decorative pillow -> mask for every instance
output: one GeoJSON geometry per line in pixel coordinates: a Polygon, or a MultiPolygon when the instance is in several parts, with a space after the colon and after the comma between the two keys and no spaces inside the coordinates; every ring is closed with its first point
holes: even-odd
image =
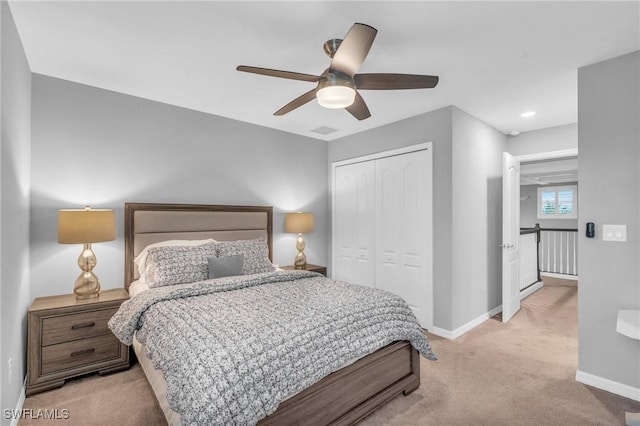
{"type": "Polygon", "coordinates": [[[156,287],[195,282],[208,279],[208,259],[216,255],[216,249],[215,244],[207,244],[196,246],[171,246],[157,247],[149,249],[146,261],[145,274],[149,287],[156,287]]]}
{"type": "Polygon", "coordinates": [[[172,246],[193,246],[216,243],[214,239],[203,239],[199,240],[168,240],[148,245],[138,254],[134,260],[134,264],[138,267],[139,278],[138,280],[142,282],[147,282],[145,274],[146,265],[146,261],[149,249],[157,247],[172,246]]]}
{"type": "Polygon", "coordinates": [[[242,254],[244,256],[243,263],[243,273],[246,275],[259,273],[270,272],[275,270],[268,257],[269,249],[266,240],[256,239],[254,240],[218,241],[216,244],[218,251],[218,257],[225,257],[242,254]]]}
{"type": "Polygon", "coordinates": [[[243,265],[244,255],[236,255],[225,257],[212,257],[208,259],[208,273],[209,279],[222,277],[243,275],[243,265]]]}

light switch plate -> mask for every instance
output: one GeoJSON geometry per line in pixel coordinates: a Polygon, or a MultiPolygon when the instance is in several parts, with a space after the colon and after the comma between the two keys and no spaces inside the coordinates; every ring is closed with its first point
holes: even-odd
{"type": "Polygon", "coordinates": [[[627,242],[627,229],[626,225],[610,225],[606,224],[602,226],[602,240],[604,241],[623,242],[627,242]]]}

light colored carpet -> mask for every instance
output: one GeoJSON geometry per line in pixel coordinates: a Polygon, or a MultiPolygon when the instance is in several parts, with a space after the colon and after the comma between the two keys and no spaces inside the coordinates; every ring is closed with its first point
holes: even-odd
{"type": "MultiPolygon", "coordinates": [[[[640,411],[640,403],[581,384],[574,380],[577,364],[577,287],[573,281],[545,279],[545,286],[524,301],[520,312],[506,325],[492,318],[454,341],[429,335],[432,345],[440,360],[435,362],[421,359],[421,387],[408,396],[399,396],[362,421],[361,426],[399,425],[624,425],[624,411],[640,411]]],[[[134,365],[131,370],[103,377],[96,375],[69,381],[64,387],[27,398],[23,408],[69,409],[70,419],[53,421],[37,420],[21,420],[20,426],[53,424],[76,425],[162,425],[165,421],[139,365],[134,365]]]]}

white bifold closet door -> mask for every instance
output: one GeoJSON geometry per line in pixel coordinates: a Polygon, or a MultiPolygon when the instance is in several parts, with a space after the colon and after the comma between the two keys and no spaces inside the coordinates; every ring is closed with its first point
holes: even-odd
{"type": "Polygon", "coordinates": [[[374,212],[375,208],[375,161],[368,161],[335,168],[335,184],[336,192],[334,202],[335,227],[334,234],[337,238],[334,245],[337,249],[334,253],[334,279],[375,287],[375,240],[374,236],[376,224],[374,212]]]}
{"type": "Polygon", "coordinates": [[[413,153],[390,157],[376,160],[376,286],[400,295],[407,301],[419,320],[423,325],[429,322],[432,302],[427,294],[427,288],[430,283],[430,249],[427,245],[428,235],[431,231],[432,223],[430,215],[431,208],[430,192],[425,188],[432,171],[427,166],[428,151],[418,151],[413,153]]]}
{"type": "Polygon", "coordinates": [[[432,266],[432,165],[431,150],[421,150],[408,153],[337,166],[334,177],[334,279],[386,289],[401,296],[408,302],[424,329],[433,325],[432,266]]]}

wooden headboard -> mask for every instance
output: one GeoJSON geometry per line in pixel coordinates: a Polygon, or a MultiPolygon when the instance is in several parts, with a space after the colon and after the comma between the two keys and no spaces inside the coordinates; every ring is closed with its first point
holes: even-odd
{"type": "Polygon", "coordinates": [[[269,259],[273,260],[273,247],[272,224],[273,209],[269,206],[239,206],[217,205],[146,203],[125,203],[125,288],[128,289],[130,285],[138,276],[138,272],[133,262],[138,253],[149,244],[175,239],[190,240],[211,238],[221,241],[263,238],[267,241],[269,248],[269,259]]]}

